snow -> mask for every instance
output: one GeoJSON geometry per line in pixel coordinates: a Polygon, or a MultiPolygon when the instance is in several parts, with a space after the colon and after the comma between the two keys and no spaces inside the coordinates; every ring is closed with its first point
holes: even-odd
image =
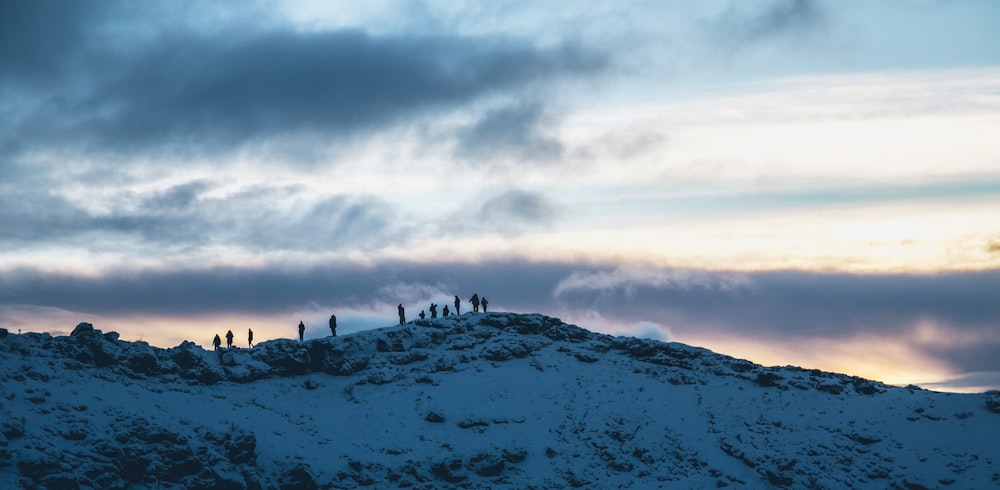
{"type": "Polygon", "coordinates": [[[888,386],[858,378],[791,367],[768,368],[686,345],[597,334],[541,315],[464,314],[331,338],[264,342],[252,349],[206,351],[188,342],[171,349],[160,349],[84,328],[65,338],[38,334],[8,335],[0,340],[0,410],[6,415],[0,428],[0,488],[183,488],[205,486],[224,488],[563,488],[570,486],[605,488],[759,488],[772,486],[798,488],[983,488],[1000,486],[1000,393],[950,394],[888,386]]]}

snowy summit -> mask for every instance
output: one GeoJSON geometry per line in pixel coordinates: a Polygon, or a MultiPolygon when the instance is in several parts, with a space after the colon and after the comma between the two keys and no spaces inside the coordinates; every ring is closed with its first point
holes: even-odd
{"type": "Polygon", "coordinates": [[[489,312],[423,320],[392,327],[309,341],[273,340],[249,349],[207,351],[188,341],[168,350],[128,341],[81,323],[68,337],[0,332],[0,488],[70,489],[83,488],[539,488],[983,488],[1000,486],[1000,393],[946,394],[795,367],[771,368],[681,344],[599,334],[544,316],[489,312]]]}

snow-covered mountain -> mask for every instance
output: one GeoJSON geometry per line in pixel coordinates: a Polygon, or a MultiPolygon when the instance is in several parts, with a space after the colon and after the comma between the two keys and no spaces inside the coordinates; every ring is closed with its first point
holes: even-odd
{"type": "Polygon", "coordinates": [[[70,337],[0,332],[0,488],[553,488],[975,488],[1000,488],[1000,393],[949,394],[889,386],[859,378],[791,367],[770,368],[681,344],[597,334],[546,316],[491,313],[455,316],[306,342],[276,339],[249,349],[207,351],[189,342],[164,350],[79,325],[70,337]]]}

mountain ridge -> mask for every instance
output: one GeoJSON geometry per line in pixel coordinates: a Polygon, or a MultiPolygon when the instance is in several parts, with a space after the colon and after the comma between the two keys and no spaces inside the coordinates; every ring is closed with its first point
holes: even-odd
{"type": "Polygon", "coordinates": [[[65,338],[33,333],[0,337],[4,385],[0,407],[10,415],[0,433],[0,484],[30,488],[138,488],[153,485],[169,488],[346,488],[370,486],[400,488],[557,488],[569,486],[670,487],[939,488],[957,484],[1000,485],[1000,451],[983,436],[1000,430],[1000,393],[961,395],[895,387],[856,377],[792,367],[767,367],[683,344],[600,334],[539,314],[470,313],[302,342],[284,339],[262,342],[253,348],[206,350],[188,341],[169,350],[124,340],[83,323],[65,338]]]}

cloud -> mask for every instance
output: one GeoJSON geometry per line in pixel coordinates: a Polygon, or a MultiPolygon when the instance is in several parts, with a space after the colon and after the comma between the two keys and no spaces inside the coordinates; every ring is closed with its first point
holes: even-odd
{"type": "Polygon", "coordinates": [[[153,32],[129,37],[130,44],[107,27],[112,7],[98,8],[76,1],[67,13],[43,1],[43,8],[9,7],[6,22],[18,28],[4,32],[4,46],[26,46],[26,52],[0,47],[0,65],[8,73],[0,76],[0,91],[8,91],[7,103],[0,106],[0,145],[23,150],[66,147],[88,152],[148,154],[157,149],[183,154],[228,152],[241,145],[308,136],[329,141],[378,130],[437,111],[449,111],[489,95],[512,94],[568,76],[597,72],[606,65],[603,55],[575,43],[541,47],[525,39],[497,36],[372,34],[360,29],[305,31],[288,26],[260,25],[201,28],[188,19],[188,24],[167,27],[155,21],[156,8],[123,10],[129,20],[153,32]],[[66,24],[65,32],[49,29],[49,13],[57,27],[66,24]],[[16,83],[26,78],[41,78],[43,83],[16,83]]]}
{"type": "Polygon", "coordinates": [[[1000,371],[976,372],[967,373],[951,378],[937,381],[920,383],[921,387],[933,390],[971,392],[981,392],[991,390],[996,390],[1000,385],[1000,371]]]}
{"type": "Polygon", "coordinates": [[[747,274],[721,273],[691,270],[662,270],[633,267],[619,267],[613,270],[587,271],[574,272],[559,282],[554,288],[553,295],[557,297],[567,296],[576,293],[609,292],[620,292],[626,297],[635,295],[640,288],[648,288],[681,291],[696,289],[702,290],[731,292],[741,290],[753,290],[754,282],[747,274]]]}
{"type": "MultiPolygon", "coordinates": [[[[397,302],[414,314],[432,301],[441,303],[457,293],[463,300],[474,292],[490,298],[492,311],[541,312],[608,333],[650,336],[691,343],[691,339],[726,339],[780,347],[797,343],[837,351],[842,359],[859,346],[872,345],[857,339],[878,339],[901,352],[912,352],[950,367],[953,372],[1000,371],[1000,339],[994,330],[1000,322],[1000,305],[993,298],[1000,271],[913,275],[901,274],[867,275],[790,272],[731,273],[714,271],[611,268],[572,263],[526,261],[513,259],[468,263],[443,261],[422,263],[400,261],[354,262],[345,261],[310,264],[271,263],[253,267],[220,266],[199,268],[104,270],[99,275],[79,276],[32,269],[5,270],[0,277],[0,310],[23,311],[27,308],[45,308],[63,312],[79,312],[83,318],[94,316],[192,318],[205,315],[280,316],[304,312],[349,311],[354,315],[383,315],[391,323],[397,302]]],[[[862,353],[877,358],[877,351],[862,353]]]]}
{"type": "Polygon", "coordinates": [[[712,31],[717,38],[734,53],[769,41],[807,38],[825,27],[829,21],[829,15],[818,0],[772,0],[764,2],[733,2],[724,13],[713,21],[712,31]]]}
{"type": "Polygon", "coordinates": [[[557,139],[549,135],[553,119],[540,103],[521,102],[488,111],[473,124],[460,131],[455,153],[458,158],[474,163],[491,162],[511,160],[519,163],[554,162],[560,159],[564,151],[564,145],[557,139]]]}
{"type": "Polygon", "coordinates": [[[72,54],[86,49],[91,32],[88,24],[102,17],[110,2],[83,0],[68,3],[52,0],[40,0],[29,2],[1,2],[0,7],[0,88],[6,83],[43,84],[47,86],[65,74],[66,65],[73,61],[72,54]]]}
{"type": "Polygon", "coordinates": [[[549,225],[558,214],[558,208],[544,194],[516,189],[512,189],[486,199],[479,207],[475,217],[478,224],[485,228],[513,232],[528,227],[549,225]]]}
{"type": "Polygon", "coordinates": [[[995,254],[1000,253],[1000,240],[990,239],[986,247],[986,251],[991,254],[995,254]]]}
{"type": "Polygon", "coordinates": [[[220,183],[204,180],[196,180],[148,192],[130,191],[109,196],[107,201],[98,201],[92,209],[41,189],[28,189],[0,194],[0,223],[6,231],[0,239],[0,250],[7,248],[15,249],[41,243],[46,245],[115,242],[106,246],[126,255],[134,247],[169,255],[174,250],[186,251],[203,246],[221,246],[253,252],[349,250],[377,246],[408,234],[407,227],[399,224],[394,206],[375,196],[343,194],[316,196],[304,194],[295,186],[244,186],[224,194],[220,193],[220,183]]]}

